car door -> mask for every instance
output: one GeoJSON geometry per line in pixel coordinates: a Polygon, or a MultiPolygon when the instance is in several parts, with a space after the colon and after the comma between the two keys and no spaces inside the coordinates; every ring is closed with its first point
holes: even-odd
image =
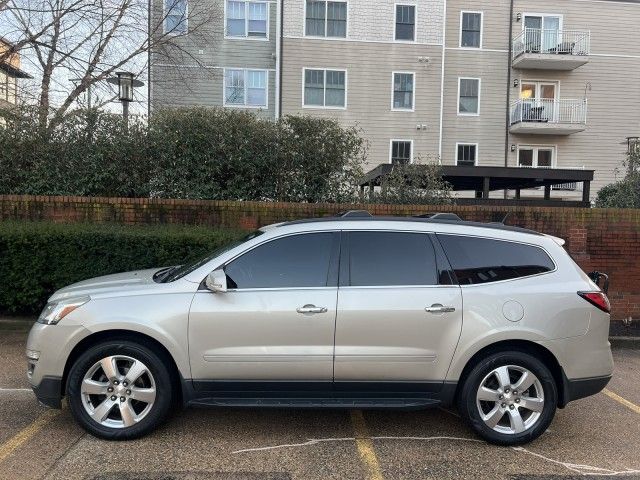
{"type": "Polygon", "coordinates": [[[442,385],[460,335],[462,326],[462,300],[460,288],[454,281],[441,248],[429,234],[416,232],[354,231],[343,234],[343,241],[337,316],[334,376],[337,389],[341,382],[381,382],[418,383],[442,385]]]}
{"type": "Polygon", "coordinates": [[[213,293],[208,290],[199,290],[193,300],[189,317],[189,339],[192,376],[205,389],[207,381],[239,380],[246,381],[321,381],[330,382],[332,378],[339,247],[340,235],[335,232],[313,232],[285,236],[266,241],[224,264],[228,290],[222,293],[213,293]]]}

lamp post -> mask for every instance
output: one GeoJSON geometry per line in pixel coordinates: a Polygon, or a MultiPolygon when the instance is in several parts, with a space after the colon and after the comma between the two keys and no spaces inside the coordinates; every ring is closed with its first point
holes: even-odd
{"type": "Polygon", "coordinates": [[[107,79],[108,82],[113,84],[118,85],[118,93],[119,99],[122,103],[123,111],[123,118],[126,126],[128,126],[129,108],[129,104],[133,99],[133,91],[134,87],[140,87],[144,85],[143,82],[134,78],[134,74],[130,72],[116,72],[116,77],[114,77],[107,79]]]}

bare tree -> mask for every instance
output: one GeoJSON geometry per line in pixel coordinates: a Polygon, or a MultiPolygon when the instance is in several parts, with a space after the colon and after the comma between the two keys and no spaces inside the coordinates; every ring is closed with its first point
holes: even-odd
{"type": "Polygon", "coordinates": [[[216,3],[205,0],[191,0],[187,9],[187,0],[0,0],[0,27],[12,44],[8,50],[0,54],[0,61],[18,51],[37,73],[33,102],[37,107],[39,125],[44,128],[56,126],[89,89],[103,92],[103,103],[113,99],[113,93],[104,81],[120,70],[129,70],[139,75],[147,71],[150,52],[160,52],[165,60],[173,58],[175,63],[184,63],[188,58],[193,65],[200,65],[200,60],[192,54],[194,44],[211,43],[209,26],[217,11],[216,3]]]}

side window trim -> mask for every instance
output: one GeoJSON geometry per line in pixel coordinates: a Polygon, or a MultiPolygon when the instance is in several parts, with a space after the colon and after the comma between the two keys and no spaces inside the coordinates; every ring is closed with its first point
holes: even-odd
{"type": "Polygon", "coordinates": [[[338,284],[338,274],[341,245],[341,231],[332,229],[330,230],[322,230],[302,232],[295,232],[267,239],[239,253],[235,256],[216,267],[212,270],[220,269],[225,270],[228,265],[257,248],[278,240],[289,237],[311,234],[317,234],[328,233],[332,234],[332,244],[330,256],[329,265],[327,272],[327,285],[320,287],[262,287],[240,288],[230,288],[228,292],[247,291],[253,291],[258,290],[262,291],[277,290],[303,290],[320,289],[337,288],[338,284]]]}
{"type": "Polygon", "coordinates": [[[438,277],[439,285],[450,286],[460,286],[454,270],[448,258],[444,249],[435,233],[430,233],[429,237],[434,249],[436,256],[436,263],[438,270],[438,277]],[[441,283],[440,271],[445,272],[449,279],[449,283],[441,283]]]}

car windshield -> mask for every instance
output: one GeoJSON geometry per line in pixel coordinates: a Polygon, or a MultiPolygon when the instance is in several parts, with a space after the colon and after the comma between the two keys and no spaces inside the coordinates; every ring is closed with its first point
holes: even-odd
{"type": "Polygon", "coordinates": [[[189,263],[165,268],[158,271],[153,278],[158,283],[165,283],[172,282],[181,278],[194,271],[203,265],[226,252],[242,244],[263,234],[264,232],[260,230],[257,230],[236,241],[221,247],[202,259],[189,263]]]}

